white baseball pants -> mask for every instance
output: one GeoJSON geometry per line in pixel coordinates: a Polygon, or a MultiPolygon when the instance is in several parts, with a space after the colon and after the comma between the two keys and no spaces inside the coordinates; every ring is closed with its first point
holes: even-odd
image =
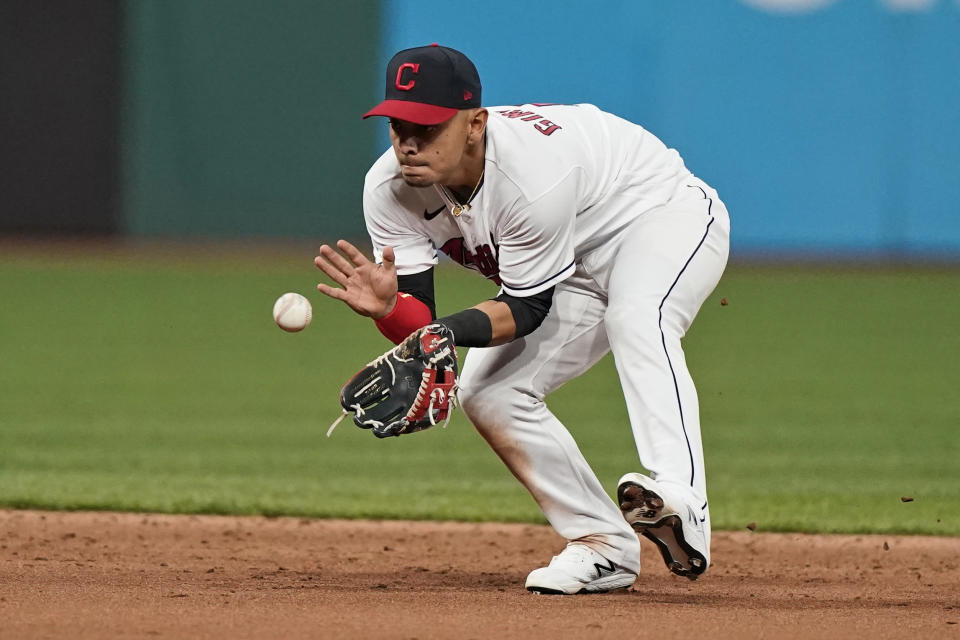
{"type": "Polygon", "coordinates": [[[470,350],[462,370],[460,394],[462,408],[484,438],[536,500],[552,527],[567,540],[582,542],[623,567],[639,572],[639,540],[587,463],[570,433],[543,403],[546,395],[585,372],[609,351],[613,352],[641,465],[660,483],[667,483],[704,517],[705,535],[709,546],[710,528],[697,396],[680,343],[702,304],[718,283],[727,261],[729,246],[729,220],[727,210],[711,187],[692,177],[668,205],[645,212],[620,234],[620,241],[590,253],[579,262],[576,274],[556,287],[552,309],[540,328],[528,336],[497,347],[470,350]]]}

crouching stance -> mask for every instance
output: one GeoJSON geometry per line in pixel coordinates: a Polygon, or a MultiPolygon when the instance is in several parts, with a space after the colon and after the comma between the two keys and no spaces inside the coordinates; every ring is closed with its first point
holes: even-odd
{"type": "Polygon", "coordinates": [[[680,342],[725,268],[729,246],[729,217],[716,192],[687,169],[679,155],[643,128],[588,104],[481,107],[481,85],[475,67],[461,52],[435,45],[400,51],[387,66],[386,100],[365,115],[389,117],[391,146],[367,173],[363,195],[365,222],[374,248],[373,262],[346,241],[322,247],[315,263],[339,286],[319,285],[319,290],[371,318],[395,344],[428,325],[441,327],[456,345],[470,348],[457,385],[460,404],[475,427],[528,491],[568,545],[544,567],[531,571],[525,585],[534,592],[566,594],[607,591],[632,586],[640,567],[638,533],[654,541],[672,572],[695,580],[710,564],[710,521],[696,392],[680,342]],[[568,431],[543,401],[550,392],[585,372],[609,352],[613,352],[643,473],[630,472],[621,477],[614,502],[599,482],[568,431]],[[500,285],[499,296],[447,317],[435,318],[433,272],[440,252],[500,285]]]}

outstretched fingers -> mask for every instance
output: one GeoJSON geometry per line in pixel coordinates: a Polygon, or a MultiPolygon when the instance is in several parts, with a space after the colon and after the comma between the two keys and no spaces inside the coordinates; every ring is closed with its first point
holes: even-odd
{"type": "Polygon", "coordinates": [[[337,249],[327,245],[322,245],[314,261],[316,266],[330,278],[337,287],[322,283],[317,286],[318,291],[327,296],[344,302],[359,314],[372,317],[381,317],[393,307],[397,291],[397,281],[393,250],[388,247],[384,249],[384,260],[382,265],[374,263],[349,242],[340,239],[336,244],[337,249]]]}
{"type": "Polygon", "coordinates": [[[341,286],[346,286],[349,277],[339,269],[326,260],[323,256],[317,256],[315,259],[315,265],[335,282],[341,286]]]}
{"type": "Polygon", "coordinates": [[[319,292],[332,298],[343,301],[347,301],[347,294],[345,290],[321,283],[316,286],[319,292]]]}
{"type": "MultiPolygon", "coordinates": [[[[329,265],[336,269],[346,277],[350,277],[355,271],[357,263],[349,261],[331,247],[323,244],[320,248],[320,256],[327,261],[329,265]]],[[[320,268],[330,275],[322,266],[320,268]]]]}
{"type": "Polygon", "coordinates": [[[341,239],[337,241],[337,246],[350,260],[357,267],[361,267],[371,263],[370,261],[362,252],[349,242],[341,239]]]}

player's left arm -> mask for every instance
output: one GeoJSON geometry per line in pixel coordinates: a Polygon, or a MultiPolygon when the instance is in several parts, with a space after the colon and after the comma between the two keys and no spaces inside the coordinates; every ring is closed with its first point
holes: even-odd
{"type": "Polygon", "coordinates": [[[552,305],[554,286],[528,297],[518,297],[503,293],[492,299],[484,301],[468,309],[437,320],[437,322],[451,328],[459,346],[473,346],[484,347],[500,345],[528,335],[538,328],[546,317],[552,305]]]}

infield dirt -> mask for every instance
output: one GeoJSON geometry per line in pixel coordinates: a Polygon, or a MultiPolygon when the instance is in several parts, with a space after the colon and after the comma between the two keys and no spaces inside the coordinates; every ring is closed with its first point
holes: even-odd
{"type": "Polygon", "coordinates": [[[549,527],[529,525],[318,520],[279,518],[0,511],[0,638],[479,638],[835,638],[960,637],[960,538],[879,536],[821,536],[751,532],[717,532],[714,537],[712,569],[696,583],[671,575],[653,547],[644,541],[644,567],[636,584],[628,591],[586,596],[537,596],[522,589],[527,571],[547,562],[564,543],[549,527]]]}

